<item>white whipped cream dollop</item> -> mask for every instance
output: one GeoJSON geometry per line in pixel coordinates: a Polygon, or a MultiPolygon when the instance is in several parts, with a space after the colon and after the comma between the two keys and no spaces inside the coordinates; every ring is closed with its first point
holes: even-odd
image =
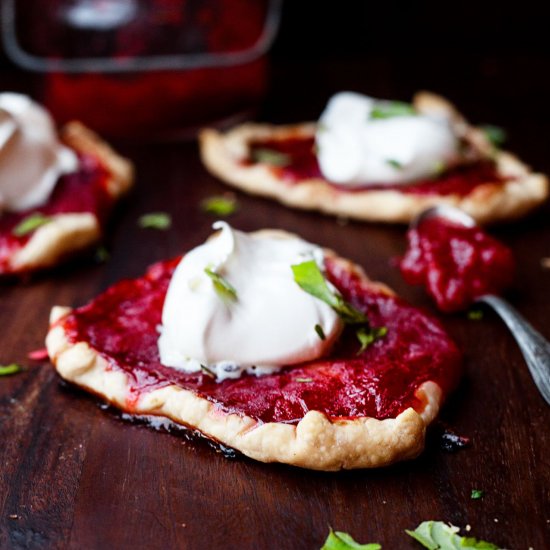
{"type": "Polygon", "coordinates": [[[285,238],[269,234],[248,234],[235,230],[223,222],[216,222],[213,228],[222,230],[183,257],[172,277],[163,307],[161,333],[158,343],[161,361],[164,365],[190,372],[197,372],[205,367],[220,380],[239,377],[245,371],[259,375],[273,372],[285,366],[316,359],[326,354],[342,330],[342,321],[330,306],[302,290],[294,280],[292,265],[313,259],[322,267],[323,253],[320,248],[296,237],[285,238]],[[225,299],[216,291],[213,281],[205,272],[205,267],[219,275],[235,289],[236,299],[225,299]],[[321,326],[325,339],[320,338],[315,325],[321,326]]]}
{"type": "Polygon", "coordinates": [[[320,118],[316,135],[317,155],[322,174],[330,181],[342,185],[375,184],[403,184],[435,175],[443,168],[457,163],[459,157],[458,152],[459,141],[447,117],[403,112],[383,118],[376,117],[377,113],[391,113],[395,102],[383,101],[352,92],[341,92],[331,98],[320,118]]]}
{"type": "Polygon", "coordinates": [[[4,210],[16,212],[40,206],[47,201],[60,176],[76,170],[78,166],[78,159],[73,151],[65,147],[59,142],[53,120],[46,110],[26,96],[14,93],[0,93],[0,212],[4,210]]]}

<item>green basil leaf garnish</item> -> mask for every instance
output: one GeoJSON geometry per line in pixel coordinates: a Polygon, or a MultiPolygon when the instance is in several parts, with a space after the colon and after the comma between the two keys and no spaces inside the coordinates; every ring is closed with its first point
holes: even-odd
{"type": "Polygon", "coordinates": [[[357,354],[358,355],[364,352],[367,348],[367,347],[378,339],[384,337],[388,331],[387,327],[374,327],[372,328],[368,326],[364,327],[357,328],[356,335],[361,345],[361,346],[357,354]]]}
{"type": "Polygon", "coordinates": [[[35,213],[28,216],[19,222],[12,230],[12,234],[18,237],[24,236],[32,232],[38,228],[51,222],[54,219],[50,216],[47,216],[41,213],[35,213]]]}
{"type": "Polygon", "coordinates": [[[171,227],[172,221],[171,217],[168,213],[164,212],[153,212],[141,216],[138,221],[139,227],[146,229],[166,230],[171,227]]]}
{"type": "Polygon", "coordinates": [[[212,283],[216,292],[221,299],[226,302],[233,302],[237,300],[237,293],[234,287],[223,277],[219,274],[214,271],[211,267],[206,267],[204,271],[212,281],[212,283]]]}
{"type": "Polygon", "coordinates": [[[381,550],[381,545],[376,543],[361,544],[357,542],[347,533],[330,529],[330,532],[321,550],[381,550]]]}
{"type": "Polygon", "coordinates": [[[396,101],[391,101],[387,102],[381,102],[376,104],[370,113],[370,120],[385,119],[402,116],[409,116],[416,115],[417,113],[414,107],[408,103],[396,101]]]}
{"type": "Polygon", "coordinates": [[[499,547],[491,543],[483,541],[470,537],[463,537],[459,535],[459,528],[440,521],[424,521],[414,531],[406,530],[406,533],[429,550],[455,550],[459,549],[468,550],[476,550],[480,549],[487,550],[499,550],[499,547]]]}
{"type": "Polygon", "coordinates": [[[6,376],[18,373],[23,371],[25,369],[19,365],[15,363],[11,363],[13,364],[5,365],[0,365],[0,376],[6,376]]]}
{"type": "Polygon", "coordinates": [[[288,155],[272,149],[264,148],[256,148],[252,150],[251,157],[252,161],[256,163],[263,163],[271,165],[278,166],[282,167],[287,166],[291,163],[291,157],[288,155]]]}
{"type": "Polygon", "coordinates": [[[237,210],[238,206],[236,199],[232,196],[213,196],[205,199],[201,202],[201,209],[205,212],[216,216],[223,217],[231,215],[237,210]]]}
{"type": "Polygon", "coordinates": [[[306,292],[328,304],[342,319],[346,324],[358,324],[369,323],[365,315],[344,300],[341,295],[331,289],[317,264],[314,260],[309,260],[298,264],[291,266],[294,276],[295,282],[306,292]]]}

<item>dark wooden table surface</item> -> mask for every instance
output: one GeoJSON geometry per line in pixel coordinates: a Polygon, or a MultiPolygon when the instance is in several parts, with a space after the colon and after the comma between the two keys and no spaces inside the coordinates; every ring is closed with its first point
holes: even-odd
{"type": "MultiPolygon", "coordinates": [[[[49,363],[29,361],[26,353],[42,346],[52,304],[77,306],[121,278],[138,276],[152,262],[181,253],[205,240],[213,219],[199,210],[199,200],[227,189],[201,168],[195,143],[166,145],[127,145],[122,148],[137,164],[137,189],[120,208],[107,243],[113,256],[105,265],[83,259],[27,282],[0,285],[0,363],[20,362],[29,368],[22,374],[0,378],[0,548],[117,548],[276,548],[319,549],[330,527],[351,533],[359,542],[378,541],[387,549],[419,547],[403,533],[424,520],[437,519],[472,528],[470,533],[510,549],[550,548],[549,409],[536,390],[514,340],[495,315],[489,313],[479,322],[462,315],[444,316],[442,320],[465,351],[465,373],[461,384],[443,411],[442,420],[456,432],[471,438],[471,447],[453,454],[441,451],[435,431],[430,432],[425,453],[416,460],[380,470],[333,473],[310,472],[279,465],[266,465],[243,458],[226,458],[203,442],[125,422],[111,411],[103,411],[96,400],[62,384],[49,363]],[[172,212],[174,228],[167,232],[139,229],[135,223],[140,214],[157,210],[172,212]],[[483,490],[483,499],[471,500],[472,489],[483,490]]],[[[550,173],[548,84],[532,76],[549,67],[536,60],[446,60],[455,67],[442,80],[438,56],[414,67],[415,60],[378,60],[320,65],[297,62],[278,69],[262,117],[280,122],[315,117],[330,92],[349,87],[380,96],[407,98],[416,88],[427,87],[447,94],[475,121],[500,123],[511,131],[510,146],[539,169],[550,173]],[[512,87],[503,85],[513,72],[531,76],[512,87]],[[289,84],[295,79],[304,84],[298,89],[289,84]]],[[[238,194],[240,209],[229,221],[243,231],[275,226],[299,233],[306,239],[331,247],[362,265],[370,275],[385,282],[415,304],[434,310],[421,290],[406,285],[390,261],[405,250],[404,229],[351,222],[344,224],[318,214],[292,211],[268,201],[238,194]]],[[[508,297],[546,336],[550,337],[550,271],[541,266],[541,258],[550,256],[549,206],[526,220],[492,230],[514,249],[518,264],[517,285],[508,297]]]]}

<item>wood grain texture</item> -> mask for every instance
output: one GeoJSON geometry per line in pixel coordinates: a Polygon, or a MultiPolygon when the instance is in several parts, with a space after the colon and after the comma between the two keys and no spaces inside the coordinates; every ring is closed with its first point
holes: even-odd
{"type": "MultiPolygon", "coordinates": [[[[443,411],[442,418],[455,432],[471,437],[471,447],[451,455],[440,450],[435,432],[430,434],[426,451],[419,459],[382,470],[323,474],[222,456],[203,441],[160,432],[121,420],[114,412],[102,410],[94,399],[61,383],[49,364],[29,361],[25,354],[42,346],[51,305],[80,305],[120,278],[139,276],[150,263],[181,253],[205,240],[214,219],[199,210],[200,199],[228,190],[201,168],[195,144],[159,146],[133,145],[124,150],[137,164],[137,189],[119,209],[108,243],[113,257],[101,266],[86,258],[27,282],[0,285],[0,363],[19,362],[28,366],[26,373],[0,379],[0,549],[56,548],[87,549],[223,548],[229,549],[320,548],[330,526],[351,533],[357,541],[380,541],[385,549],[418,548],[403,532],[428,519],[446,520],[460,526],[471,525],[472,534],[511,549],[547,549],[550,538],[550,469],[549,438],[550,411],[536,390],[513,339],[496,316],[488,312],[482,321],[472,321],[461,315],[442,317],[446,326],[465,351],[465,372],[461,385],[443,411]],[[160,210],[172,212],[173,228],[168,232],[138,229],[136,221],[140,214],[160,210]],[[481,500],[470,499],[472,488],[485,491],[481,500]]],[[[341,223],[318,214],[292,211],[270,201],[237,194],[240,210],[228,220],[243,231],[273,226],[295,232],[361,264],[373,278],[381,279],[412,302],[434,311],[423,291],[406,285],[390,261],[405,250],[404,229],[357,223],[341,223]]],[[[333,89],[347,87],[375,94],[405,98],[408,92],[426,85],[403,64],[374,61],[366,66],[302,66],[309,76],[303,97],[292,97],[282,83],[298,75],[297,67],[279,67],[263,119],[290,121],[314,116],[312,105],[319,106],[333,89]],[[370,83],[364,75],[377,71],[379,83],[370,83]]],[[[550,162],[544,146],[550,127],[550,109],[542,100],[528,105],[529,86],[516,90],[518,101],[525,101],[527,115],[519,116],[502,98],[493,103],[490,84],[481,75],[467,86],[459,86],[460,78],[448,79],[436,90],[447,94],[474,119],[501,123],[513,133],[512,147],[539,170],[550,172],[550,162]],[[544,116],[536,117],[537,104],[544,116]]],[[[529,219],[493,232],[512,246],[518,261],[517,285],[508,297],[531,322],[550,338],[550,271],[541,268],[541,258],[550,256],[550,210],[547,206],[529,219]]]]}

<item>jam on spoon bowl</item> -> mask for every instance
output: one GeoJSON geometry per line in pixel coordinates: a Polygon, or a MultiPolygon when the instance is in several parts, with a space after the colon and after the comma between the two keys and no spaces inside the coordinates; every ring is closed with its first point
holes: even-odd
{"type": "MultiPolygon", "coordinates": [[[[476,297],[475,301],[484,303],[491,307],[501,318],[510,330],[518,345],[523,355],[535,384],[546,402],[550,405],[550,342],[541,334],[510,304],[498,295],[489,293],[476,297]]],[[[473,228],[477,226],[476,221],[460,209],[447,205],[440,205],[426,210],[411,222],[410,229],[417,229],[421,223],[431,218],[439,218],[457,225],[473,228]]]]}

